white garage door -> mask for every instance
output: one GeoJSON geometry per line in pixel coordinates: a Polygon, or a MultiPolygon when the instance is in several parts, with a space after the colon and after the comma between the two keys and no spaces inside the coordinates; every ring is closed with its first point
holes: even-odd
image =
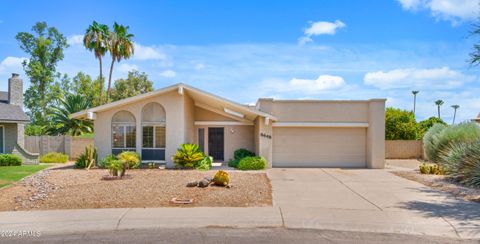
{"type": "Polygon", "coordinates": [[[321,128],[289,127],[276,127],[273,131],[273,167],[366,167],[366,128],[321,128]]]}

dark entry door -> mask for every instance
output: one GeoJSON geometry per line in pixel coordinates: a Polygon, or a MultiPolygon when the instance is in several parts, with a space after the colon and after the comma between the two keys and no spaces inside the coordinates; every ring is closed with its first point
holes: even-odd
{"type": "Polygon", "coordinates": [[[216,160],[223,161],[224,159],[224,128],[208,128],[208,152],[209,156],[211,156],[216,160]]]}

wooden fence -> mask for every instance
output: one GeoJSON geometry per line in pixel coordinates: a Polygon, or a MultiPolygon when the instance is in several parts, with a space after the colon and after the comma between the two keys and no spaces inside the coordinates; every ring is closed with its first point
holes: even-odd
{"type": "Polygon", "coordinates": [[[25,149],[30,152],[34,153],[38,153],[41,155],[51,152],[56,152],[63,153],[69,155],[69,159],[77,159],[78,155],[82,153],[87,145],[94,145],[93,138],[84,138],[68,136],[25,136],[25,149]]]}

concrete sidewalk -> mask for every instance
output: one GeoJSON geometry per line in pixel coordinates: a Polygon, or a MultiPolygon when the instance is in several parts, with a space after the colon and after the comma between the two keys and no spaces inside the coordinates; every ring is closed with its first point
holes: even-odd
{"type": "Polygon", "coordinates": [[[41,231],[42,235],[61,233],[74,233],[90,231],[104,231],[134,229],[225,227],[242,228],[257,228],[322,229],[326,230],[408,234],[470,239],[480,238],[480,204],[465,201],[431,189],[418,183],[398,177],[385,170],[360,169],[354,170],[330,169],[272,169],[267,171],[273,185],[273,207],[243,208],[221,208],[217,207],[132,209],[90,209],[14,212],[0,212],[0,230],[41,231]]]}

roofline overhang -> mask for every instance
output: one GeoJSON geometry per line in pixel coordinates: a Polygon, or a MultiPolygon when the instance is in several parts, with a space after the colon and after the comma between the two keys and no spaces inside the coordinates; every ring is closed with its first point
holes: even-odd
{"type": "Polygon", "coordinates": [[[247,114],[253,114],[258,116],[267,117],[274,121],[278,120],[278,118],[270,114],[246,107],[240,104],[224,98],[202,90],[192,87],[182,83],[180,83],[170,86],[154,91],[128,98],[85,110],[81,111],[71,114],[71,118],[86,119],[87,113],[92,112],[92,113],[105,111],[113,108],[119,106],[121,106],[152,97],[161,94],[176,90],[182,90],[182,95],[184,90],[192,92],[200,93],[211,98],[225,103],[234,109],[247,114]]]}

